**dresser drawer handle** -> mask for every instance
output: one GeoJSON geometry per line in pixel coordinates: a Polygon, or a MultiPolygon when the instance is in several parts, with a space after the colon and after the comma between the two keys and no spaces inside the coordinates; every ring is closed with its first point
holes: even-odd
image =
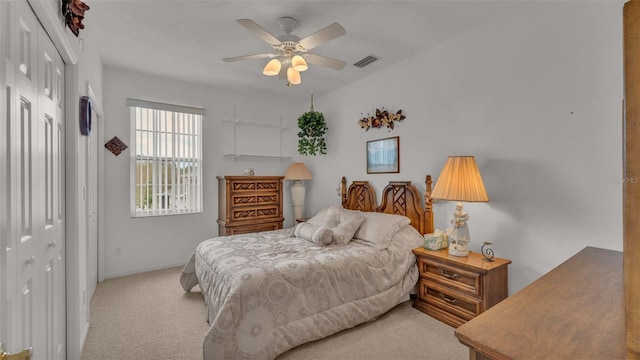
{"type": "Polygon", "coordinates": [[[440,297],[445,301],[448,303],[452,304],[456,304],[457,300],[458,299],[452,298],[451,298],[441,293],[440,292],[440,297]]]}
{"type": "Polygon", "coordinates": [[[460,274],[455,272],[449,272],[443,269],[439,269],[440,274],[449,279],[455,279],[460,278],[460,274]]]}

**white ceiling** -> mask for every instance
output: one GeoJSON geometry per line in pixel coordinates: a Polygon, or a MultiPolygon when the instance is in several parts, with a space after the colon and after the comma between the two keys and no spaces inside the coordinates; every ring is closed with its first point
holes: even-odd
{"type": "Polygon", "coordinates": [[[269,91],[307,98],[311,93],[322,95],[404,59],[457,35],[483,25],[518,8],[513,2],[493,1],[290,1],[132,0],[95,0],[86,2],[91,6],[84,21],[87,30],[91,29],[91,40],[98,44],[105,65],[145,73],[221,87],[241,89],[245,91],[269,91]],[[302,84],[288,88],[285,80],[262,75],[262,70],[268,59],[249,60],[227,63],[221,58],[267,52],[272,50],[268,44],[237,23],[235,19],[250,18],[276,36],[283,34],[276,21],[283,16],[295,17],[300,25],[292,33],[302,38],[334,22],[340,23],[346,30],[345,35],[313,49],[313,53],[347,61],[347,67],[339,71],[312,65],[302,75],[302,84]],[[368,55],[375,55],[380,59],[363,69],[352,64],[368,55]]]}

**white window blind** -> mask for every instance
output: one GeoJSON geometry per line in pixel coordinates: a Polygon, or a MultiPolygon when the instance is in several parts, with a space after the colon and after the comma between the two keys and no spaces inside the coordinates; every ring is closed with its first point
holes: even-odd
{"type": "Polygon", "coordinates": [[[128,99],[128,105],[130,109],[132,149],[131,154],[131,166],[130,207],[131,217],[182,214],[202,212],[202,150],[201,129],[204,109],[158,103],[140,100],[128,99]]]}

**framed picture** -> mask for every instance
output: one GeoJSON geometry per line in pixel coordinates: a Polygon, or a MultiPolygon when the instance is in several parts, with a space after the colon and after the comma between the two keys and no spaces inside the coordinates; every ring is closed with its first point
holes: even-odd
{"type": "Polygon", "coordinates": [[[399,136],[376,140],[367,141],[366,149],[367,155],[367,174],[384,173],[400,173],[399,152],[399,136]]]}

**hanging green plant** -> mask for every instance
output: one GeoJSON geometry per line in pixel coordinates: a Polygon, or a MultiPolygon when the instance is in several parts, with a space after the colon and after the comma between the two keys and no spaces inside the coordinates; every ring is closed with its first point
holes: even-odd
{"type": "Polygon", "coordinates": [[[314,111],[313,104],[313,96],[310,111],[303,113],[298,119],[298,126],[300,130],[298,133],[298,153],[301,155],[307,155],[314,156],[318,154],[326,155],[326,149],[325,136],[328,129],[323,114],[320,112],[314,111]]]}

